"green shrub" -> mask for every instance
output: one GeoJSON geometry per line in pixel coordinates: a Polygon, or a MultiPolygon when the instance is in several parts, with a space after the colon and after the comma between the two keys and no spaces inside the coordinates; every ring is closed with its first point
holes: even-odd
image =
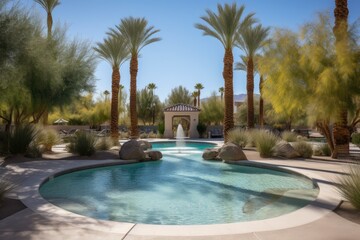
{"type": "Polygon", "coordinates": [[[14,184],[5,178],[6,177],[1,176],[0,179],[0,207],[2,204],[2,202],[5,197],[5,194],[11,190],[15,187],[15,184],[14,184]]]}
{"type": "Polygon", "coordinates": [[[352,143],[360,147],[360,133],[354,133],[351,135],[352,141],[352,143]]]}
{"type": "Polygon", "coordinates": [[[109,150],[113,145],[114,147],[114,143],[112,139],[113,138],[107,137],[101,137],[97,139],[96,144],[95,146],[96,150],[100,150],[104,151],[105,150],[109,150]]]}
{"type": "Polygon", "coordinates": [[[237,129],[233,129],[228,132],[228,141],[236,144],[242,147],[244,147],[246,146],[248,142],[249,134],[244,130],[236,128],[237,129]]]}
{"type": "Polygon", "coordinates": [[[349,167],[348,174],[346,175],[342,175],[342,176],[338,178],[339,183],[338,190],[341,195],[347,200],[356,208],[360,211],[360,165],[352,165],[349,167]]]}
{"type": "Polygon", "coordinates": [[[95,153],[96,150],[95,146],[96,144],[96,140],[95,136],[89,133],[83,132],[78,132],[74,138],[73,138],[68,146],[68,151],[79,154],[81,156],[90,156],[95,153]]]}
{"type": "Polygon", "coordinates": [[[282,131],[281,137],[284,141],[291,142],[296,142],[297,140],[297,134],[293,132],[288,131],[284,131],[283,133],[282,131]]]}
{"type": "Polygon", "coordinates": [[[207,127],[206,124],[205,124],[201,122],[199,122],[197,126],[197,130],[199,134],[199,135],[201,138],[204,137],[205,132],[206,132],[207,127]]]}
{"type": "Polygon", "coordinates": [[[51,152],[54,145],[61,143],[61,139],[57,131],[53,129],[44,129],[40,131],[36,139],[37,144],[42,145],[44,151],[51,152]]]}
{"type": "Polygon", "coordinates": [[[321,149],[323,157],[324,156],[331,156],[331,150],[328,144],[327,143],[323,143],[325,144],[322,144],[320,149],[321,149]]]}
{"type": "Polygon", "coordinates": [[[9,152],[13,154],[24,154],[28,151],[29,146],[35,138],[37,134],[36,128],[32,125],[21,125],[17,127],[10,133],[9,140],[9,152]]]}
{"type": "Polygon", "coordinates": [[[311,144],[308,143],[304,141],[300,141],[295,143],[294,142],[293,148],[299,153],[301,157],[306,158],[311,158],[311,157],[313,154],[313,150],[311,144]]]}
{"type": "Polygon", "coordinates": [[[164,134],[165,130],[165,126],[163,122],[160,122],[158,125],[158,131],[162,136],[164,134]]]}
{"type": "Polygon", "coordinates": [[[256,148],[258,152],[259,152],[261,157],[269,157],[273,156],[274,150],[274,148],[278,140],[278,139],[273,133],[263,130],[259,130],[261,131],[254,132],[252,136],[256,145],[256,148]]]}
{"type": "Polygon", "coordinates": [[[148,138],[148,134],[146,133],[141,133],[140,135],[140,139],[141,138],[143,139],[148,138]]]}
{"type": "Polygon", "coordinates": [[[257,136],[261,133],[259,132],[263,131],[265,130],[252,129],[247,131],[248,139],[247,146],[252,147],[256,147],[256,142],[257,136]]]}

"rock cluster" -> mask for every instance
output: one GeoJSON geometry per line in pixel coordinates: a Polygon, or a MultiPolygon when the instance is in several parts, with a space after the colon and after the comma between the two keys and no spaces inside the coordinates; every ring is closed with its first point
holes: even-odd
{"type": "Polygon", "coordinates": [[[160,160],[162,157],[162,152],[158,151],[147,150],[152,148],[151,144],[149,142],[142,140],[138,141],[134,139],[133,139],[126,142],[122,145],[120,149],[119,154],[120,159],[125,160],[151,161],[160,160]]]}
{"type": "Polygon", "coordinates": [[[241,148],[241,147],[236,144],[232,143],[225,143],[221,148],[217,149],[206,149],[202,155],[203,159],[208,160],[223,160],[224,162],[228,161],[232,161],[247,160],[247,158],[241,148]]]}

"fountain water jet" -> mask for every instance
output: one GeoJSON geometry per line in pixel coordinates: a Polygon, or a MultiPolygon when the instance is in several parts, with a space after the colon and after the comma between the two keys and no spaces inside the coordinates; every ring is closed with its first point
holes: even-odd
{"type": "Polygon", "coordinates": [[[181,149],[185,147],[185,140],[184,142],[185,134],[182,126],[179,122],[177,129],[176,136],[176,149],[177,147],[179,154],[181,151],[181,149]]]}

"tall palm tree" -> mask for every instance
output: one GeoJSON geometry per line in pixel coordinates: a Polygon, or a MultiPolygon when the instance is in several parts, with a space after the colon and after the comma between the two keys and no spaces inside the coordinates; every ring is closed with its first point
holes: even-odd
{"type": "Polygon", "coordinates": [[[130,50],[131,57],[130,64],[130,105],[131,135],[132,138],[138,138],[139,134],[138,129],[138,123],[136,105],[137,80],[138,64],[138,57],[140,52],[142,48],[150,44],[161,40],[161,38],[152,36],[160,31],[151,26],[148,26],[148,21],[144,18],[139,18],[129,17],[121,20],[121,24],[117,27],[117,31],[113,31],[113,35],[123,35],[127,39],[130,50]]]}
{"type": "MultiPolygon", "coordinates": [[[[347,119],[348,113],[347,108],[343,106],[339,114],[338,121],[334,126],[333,131],[334,140],[335,146],[334,150],[332,154],[332,158],[337,158],[339,152],[348,155],[349,153],[349,149],[350,133],[348,127],[348,123],[347,119]]],[[[343,39],[348,37],[347,31],[348,27],[348,17],[349,11],[347,5],[347,0],[335,0],[335,7],[334,12],[335,20],[335,24],[333,28],[334,36],[335,34],[336,43],[341,42],[343,39]]]]}
{"type": "Polygon", "coordinates": [[[55,7],[59,5],[60,5],[60,0],[35,0],[35,2],[36,2],[42,6],[46,11],[47,13],[47,24],[48,38],[51,38],[52,32],[52,27],[53,23],[52,12],[55,7]]]}
{"type": "Polygon", "coordinates": [[[111,93],[107,90],[106,89],[103,93],[105,96],[105,102],[109,101],[108,100],[108,95],[111,93]]]}
{"type": "Polygon", "coordinates": [[[239,29],[239,37],[236,45],[246,53],[247,60],[246,64],[247,78],[247,99],[248,103],[247,116],[247,124],[248,128],[254,128],[254,95],[253,97],[254,91],[254,58],[256,54],[264,45],[266,43],[270,28],[265,28],[259,23],[257,26],[244,29],[239,29]]]}
{"type": "Polygon", "coordinates": [[[219,89],[221,100],[222,101],[223,101],[224,89],[224,87],[220,87],[219,89]]]}
{"type": "Polygon", "coordinates": [[[199,95],[198,91],[194,91],[191,95],[192,98],[193,96],[193,103],[196,108],[197,105],[197,99],[199,95]]]}
{"type": "Polygon", "coordinates": [[[201,83],[197,83],[195,86],[196,91],[197,89],[198,94],[198,98],[197,102],[199,109],[200,107],[200,100],[201,90],[204,89],[203,85],[201,83]]]}
{"type": "Polygon", "coordinates": [[[152,96],[153,96],[154,93],[153,92],[157,87],[155,83],[149,83],[147,86],[148,90],[150,91],[152,96]]]}
{"type": "Polygon", "coordinates": [[[112,75],[111,98],[111,120],[110,125],[111,137],[115,140],[117,140],[119,135],[118,128],[119,117],[118,106],[119,100],[118,100],[120,77],[120,68],[121,64],[125,62],[129,57],[129,51],[128,44],[125,38],[120,35],[116,36],[109,35],[109,36],[102,41],[104,42],[98,42],[96,47],[93,48],[98,54],[100,58],[106,61],[111,64],[112,68],[112,75]]]}
{"type": "Polygon", "coordinates": [[[259,124],[262,129],[264,126],[264,103],[262,91],[263,87],[263,77],[264,76],[260,75],[259,88],[260,95],[259,106],[259,124]]]}
{"type": "Polygon", "coordinates": [[[218,4],[217,7],[218,12],[215,13],[210,10],[206,11],[207,15],[200,18],[207,24],[196,24],[195,27],[203,31],[203,35],[214,37],[220,41],[224,48],[225,52],[223,60],[224,64],[223,73],[225,92],[225,103],[224,126],[224,133],[225,141],[227,141],[228,131],[234,127],[233,104],[234,106],[233,85],[233,47],[235,46],[235,42],[238,37],[238,29],[246,29],[254,23],[253,14],[248,14],[241,22],[241,19],[245,6],[238,8],[235,2],[231,5],[227,4],[222,5],[218,4]]]}

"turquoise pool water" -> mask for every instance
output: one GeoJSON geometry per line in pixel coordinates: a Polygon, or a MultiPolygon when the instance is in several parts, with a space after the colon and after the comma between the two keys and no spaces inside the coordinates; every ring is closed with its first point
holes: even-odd
{"type": "Polygon", "coordinates": [[[296,174],[263,168],[225,164],[221,162],[212,162],[201,160],[202,149],[213,146],[192,143],[185,146],[189,151],[182,150],[179,154],[174,147],[174,143],[153,144],[156,149],[163,150],[164,157],[162,161],[103,167],[77,171],[59,176],[43,184],[40,189],[41,195],[50,202],[69,211],[94,218],[125,222],[152,224],[180,225],[215,224],[257,220],[271,218],[288,213],[305,206],[317,196],[318,189],[311,180],[296,174]]]}

